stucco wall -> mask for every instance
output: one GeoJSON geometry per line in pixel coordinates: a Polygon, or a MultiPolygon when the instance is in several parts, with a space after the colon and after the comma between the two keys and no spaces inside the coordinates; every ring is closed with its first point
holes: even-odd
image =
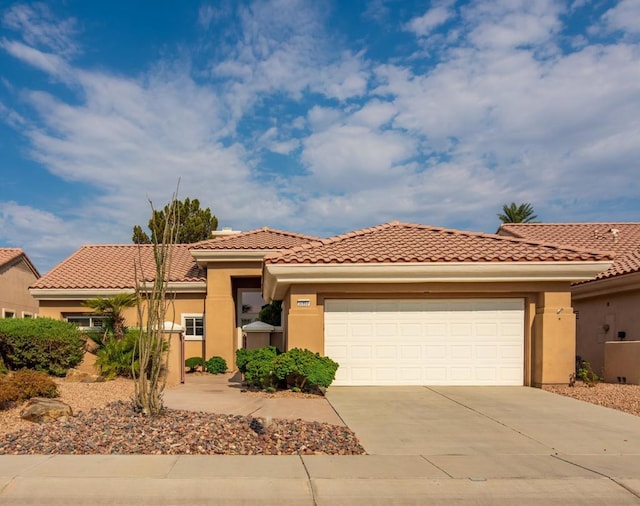
{"type": "Polygon", "coordinates": [[[306,348],[324,354],[324,300],[335,298],[455,298],[506,297],[523,298],[525,302],[525,322],[524,335],[525,343],[524,384],[539,386],[543,384],[567,383],[574,368],[575,344],[575,327],[568,283],[498,283],[481,285],[470,283],[447,283],[379,284],[324,284],[292,285],[285,298],[285,318],[287,322],[287,349],[298,347],[306,348]],[[304,306],[297,305],[300,299],[304,300],[304,306]]]}
{"type": "Polygon", "coordinates": [[[246,262],[212,262],[207,267],[206,322],[205,320],[206,334],[205,359],[215,356],[220,356],[225,359],[230,369],[235,369],[235,352],[238,347],[238,330],[236,326],[236,307],[233,278],[249,278],[253,277],[259,279],[262,271],[262,261],[248,261],[246,262]]]}
{"type": "Polygon", "coordinates": [[[577,312],[577,340],[576,353],[584,360],[590,361],[593,371],[600,375],[604,372],[605,342],[618,340],[618,332],[622,331],[626,333],[626,340],[640,340],[640,290],[633,290],[610,295],[602,295],[586,299],[574,300],[574,307],[577,312]]]}
{"type": "Polygon", "coordinates": [[[33,316],[39,312],[39,304],[29,293],[28,287],[38,279],[31,269],[30,269],[23,259],[16,263],[11,263],[0,270],[0,317],[2,317],[2,309],[14,311],[15,317],[22,318],[25,312],[33,316]]]}

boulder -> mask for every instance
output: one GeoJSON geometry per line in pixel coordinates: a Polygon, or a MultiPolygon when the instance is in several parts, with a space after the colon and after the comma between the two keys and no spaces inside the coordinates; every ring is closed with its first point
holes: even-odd
{"type": "Polygon", "coordinates": [[[87,337],[85,341],[84,348],[85,351],[91,354],[95,355],[100,348],[100,346],[92,339],[88,337],[87,337]]]}
{"type": "Polygon", "coordinates": [[[34,422],[40,423],[54,421],[59,419],[74,416],[71,407],[67,404],[59,400],[54,399],[34,397],[28,400],[21,412],[21,418],[34,422]]]}
{"type": "Polygon", "coordinates": [[[105,380],[101,376],[77,369],[72,368],[67,371],[65,379],[69,382],[78,382],[87,383],[100,382],[105,380]]]}

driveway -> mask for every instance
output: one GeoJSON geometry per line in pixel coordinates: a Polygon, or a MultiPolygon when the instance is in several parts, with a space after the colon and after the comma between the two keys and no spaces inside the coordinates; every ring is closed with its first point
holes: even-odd
{"type": "Polygon", "coordinates": [[[640,486],[640,417],[635,416],[553,394],[539,389],[522,387],[331,387],[327,394],[329,401],[346,424],[356,433],[369,455],[412,455],[421,457],[447,475],[456,478],[516,478],[525,476],[538,478],[553,477],[608,477],[614,479],[633,479],[636,491],[640,486]]]}

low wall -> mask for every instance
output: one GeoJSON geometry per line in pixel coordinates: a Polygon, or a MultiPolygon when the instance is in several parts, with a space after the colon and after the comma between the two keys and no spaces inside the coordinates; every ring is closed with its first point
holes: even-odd
{"type": "Polygon", "coordinates": [[[617,383],[640,384],[640,341],[609,341],[604,343],[604,381],[610,383],[617,383]]]}

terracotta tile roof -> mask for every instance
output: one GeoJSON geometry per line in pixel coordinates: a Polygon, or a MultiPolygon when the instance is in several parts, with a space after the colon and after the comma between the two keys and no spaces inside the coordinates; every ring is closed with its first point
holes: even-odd
{"type": "MultiPolygon", "coordinates": [[[[135,276],[134,265],[141,259],[146,281],[152,280],[155,273],[152,245],[87,245],[82,247],[31,286],[32,288],[65,289],[130,289],[135,287],[135,276]]],[[[201,282],[206,280],[206,271],[197,266],[189,251],[189,245],[174,245],[171,270],[169,280],[175,282],[201,282]]]]}
{"type": "Polygon", "coordinates": [[[640,223],[535,223],[529,224],[519,223],[517,224],[502,224],[497,233],[537,241],[543,241],[563,245],[592,250],[608,250],[614,252],[614,263],[609,269],[599,274],[595,279],[601,279],[640,271],[640,223]]]}
{"type": "Polygon", "coordinates": [[[20,248],[0,248],[0,267],[1,267],[19,257],[24,254],[23,250],[20,248]]]}
{"type": "Polygon", "coordinates": [[[37,278],[39,278],[40,274],[37,269],[32,263],[28,257],[21,248],[0,248],[0,267],[3,267],[8,264],[21,257],[22,257],[28,266],[32,271],[37,278]]]}
{"type": "Polygon", "coordinates": [[[393,222],[378,226],[364,229],[318,241],[265,257],[269,264],[283,263],[398,263],[421,262],[494,262],[559,261],[606,260],[612,257],[606,252],[590,252],[575,248],[562,248],[549,244],[495,235],[461,231],[422,225],[393,222]]]}
{"type": "Polygon", "coordinates": [[[206,250],[224,250],[253,249],[262,250],[267,249],[280,250],[290,248],[313,241],[318,241],[317,237],[288,232],[266,227],[237,234],[210,239],[191,245],[191,249],[197,250],[201,249],[206,250]]]}

